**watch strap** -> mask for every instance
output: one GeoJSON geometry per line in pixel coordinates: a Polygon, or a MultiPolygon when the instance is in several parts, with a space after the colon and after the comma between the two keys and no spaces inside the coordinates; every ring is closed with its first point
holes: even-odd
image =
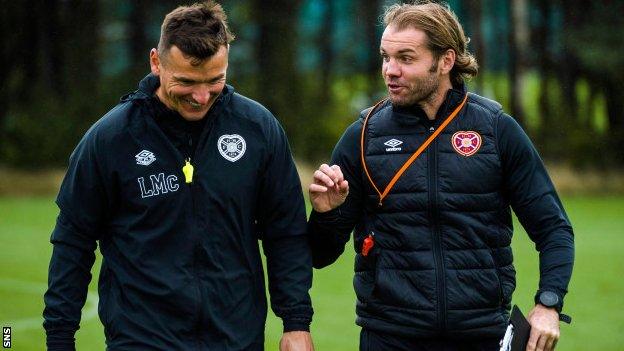
{"type": "Polygon", "coordinates": [[[571,324],[572,318],[568,315],[561,313],[559,313],[559,320],[568,324],[571,324]]]}

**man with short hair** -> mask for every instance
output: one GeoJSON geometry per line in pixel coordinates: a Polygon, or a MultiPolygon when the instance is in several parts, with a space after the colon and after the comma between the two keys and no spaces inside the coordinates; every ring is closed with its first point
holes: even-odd
{"type": "Polygon", "coordinates": [[[385,29],[381,41],[382,72],[389,98],[362,112],[361,117],[348,128],[334,149],[331,165],[323,164],[314,174],[314,181],[309,188],[313,212],[309,221],[314,266],[318,268],[331,264],[343,251],[352,230],[356,252],[354,286],[357,297],[357,323],[361,327],[360,350],[499,350],[499,342],[506,329],[515,279],[511,246],[513,209],[540,253],[540,280],[535,306],[528,316],[532,328],[527,350],[552,350],[559,337],[559,318],[572,270],[574,251],[572,227],[537,152],[519,125],[503,111],[497,102],[467,92],[463,80],[477,74],[477,63],[467,50],[468,41],[456,17],[448,7],[430,2],[390,6],[384,16],[385,29]]]}
{"type": "Polygon", "coordinates": [[[81,308],[85,302],[97,241],[103,256],[99,282],[99,314],[105,330],[107,350],[263,350],[267,308],[263,269],[258,242],[261,238],[266,259],[272,310],[283,319],[284,332],[280,345],[280,350],[313,350],[309,329],[312,313],[309,294],[312,278],[311,258],[306,233],[305,209],[299,180],[284,131],[271,113],[259,104],[235,92],[226,82],[229,46],[232,39],[222,7],[211,0],[190,6],[179,7],[164,18],[158,48],[150,51],[151,73],[140,82],[138,90],[123,97],[120,103],[89,129],[71,156],[68,170],[57,199],[60,212],[51,238],[54,248],[50,264],[49,287],[45,295],[44,325],[49,350],[74,350],[74,335],[79,326],[81,308]]]}

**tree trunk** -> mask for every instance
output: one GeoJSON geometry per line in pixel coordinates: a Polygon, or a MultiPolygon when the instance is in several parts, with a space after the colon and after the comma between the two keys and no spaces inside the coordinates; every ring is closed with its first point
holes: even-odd
{"type": "Polygon", "coordinates": [[[19,8],[16,2],[10,1],[3,5],[0,11],[0,36],[3,41],[3,45],[0,45],[0,73],[0,145],[4,140],[4,120],[8,112],[10,99],[14,94],[10,91],[8,82],[12,74],[16,74],[16,69],[18,65],[20,54],[16,47],[21,37],[21,33],[15,34],[15,28],[22,28],[18,19],[20,17],[19,8]]]}
{"type": "Polygon", "coordinates": [[[606,100],[608,121],[609,121],[609,126],[608,139],[609,139],[607,152],[611,155],[612,160],[612,164],[622,168],[624,163],[624,152],[622,152],[622,147],[624,144],[624,97],[622,91],[621,83],[617,82],[613,79],[608,79],[606,82],[604,91],[606,100]]]}
{"type": "Polygon", "coordinates": [[[470,35],[472,46],[476,60],[479,65],[479,74],[475,77],[476,92],[483,95],[483,72],[486,64],[485,57],[485,47],[482,32],[482,0],[468,0],[468,12],[470,17],[471,27],[471,31],[470,35]]]}
{"type": "Polygon", "coordinates": [[[332,98],[331,87],[332,69],[334,65],[333,38],[333,27],[335,20],[335,14],[333,5],[333,0],[323,0],[323,6],[325,10],[325,14],[323,17],[323,25],[318,36],[318,46],[320,50],[320,65],[319,69],[321,73],[321,84],[318,98],[323,105],[325,106],[331,105],[331,96],[332,98]]]}
{"type": "MultiPolygon", "coordinates": [[[[301,120],[302,113],[301,94],[300,81],[296,67],[297,57],[297,39],[296,26],[301,0],[255,0],[253,5],[259,27],[259,39],[257,45],[257,57],[259,66],[258,83],[258,98],[282,123],[286,131],[291,137],[300,135],[309,121],[301,120]]],[[[293,149],[304,147],[304,145],[298,145],[297,139],[293,138],[294,142],[293,149]]]]}
{"type": "Polygon", "coordinates": [[[526,124],[526,119],[523,108],[523,89],[525,81],[526,61],[526,57],[524,53],[528,48],[529,44],[529,36],[528,13],[527,4],[526,0],[511,0],[509,11],[510,11],[511,27],[509,32],[510,52],[510,69],[509,73],[510,81],[510,103],[511,113],[518,122],[522,124],[526,124]]]}
{"type": "Polygon", "coordinates": [[[100,46],[99,29],[99,6],[98,1],[87,1],[74,0],[64,3],[65,9],[64,34],[72,39],[63,42],[63,49],[66,54],[66,66],[65,75],[68,82],[71,82],[73,91],[80,95],[88,94],[92,97],[88,99],[82,99],[88,104],[93,104],[93,94],[97,93],[98,84],[100,60],[99,50],[100,46]]]}
{"type": "MultiPolygon", "coordinates": [[[[16,92],[12,95],[16,98],[13,102],[17,104],[27,104],[32,94],[32,88],[39,78],[39,74],[40,70],[37,63],[40,47],[40,37],[37,24],[41,22],[42,12],[40,3],[33,3],[33,5],[26,10],[21,9],[14,13],[19,17],[18,22],[21,29],[21,35],[15,43],[15,50],[13,51],[14,59],[22,62],[17,64],[17,66],[21,73],[22,78],[16,88],[16,92]],[[30,25],[23,25],[26,23],[30,25]]],[[[10,27],[9,30],[14,30],[10,27]]]]}
{"type": "Polygon", "coordinates": [[[367,95],[371,104],[375,102],[374,99],[379,91],[381,72],[381,64],[379,52],[380,40],[378,33],[378,28],[382,24],[379,19],[380,0],[371,0],[369,1],[361,1],[357,2],[357,12],[362,20],[359,24],[364,33],[364,42],[366,46],[366,56],[365,73],[367,80],[367,95]]]}
{"type": "Polygon", "coordinates": [[[54,94],[56,98],[61,98],[67,93],[65,77],[63,75],[64,52],[62,49],[63,36],[60,19],[60,8],[58,0],[49,0],[43,2],[43,10],[44,16],[42,16],[41,30],[40,34],[44,37],[41,41],[41,48],[42,74],[43,86],[49,91],[54,94]]]}
{"type": "Polygon", "coordinates": [[[558,65],[558,77],[562,92],[562,96],[564,101],[565,123],[572,129],[578,120],[578,103],[576,93],[576,85],[580,72],[578,59],[573,53],[572,48],[575,44],[571,38],[565,35],[580,27],[583,8],[583,2],[578,0],[563,0],[562,6],[563,16],[563,24],[564,46],[562,54],[558,65]]]}
{"type": "Polygon", "coordinates": [[[128,47],[130,55],[130,67],[129,71],[132,81],[137,81],[143,77],[148,71],[149,50],[151,49],[148,44],[148,40],[145,32],[146,28],[147,16],[149,12],[149,3],[145,0],[135,0],[131,2],[132,9],[130,12],[128,25],[129,33],[128,47]]]}
{"type": "MultiPolygon", "coordinates": [[[[536,0],[536,8],[539,14],[539,25],[535,27],[533,38],[536,50],[536,60],[539,77],[539,97],[538,103],[540,123],[540,129],[538,135],[538,142],[544,146],[550,140],[555,128],[555,121],[550,108],[550,83],[552,68],[551,57],[548,48],[548,41],[550,37],[550,32],[548,28],[548,24],[551,16],[551,7],[548,1],[542,0],[536,0]]],[[[547,146],[544,150],[548,150],[547,146]]]]}

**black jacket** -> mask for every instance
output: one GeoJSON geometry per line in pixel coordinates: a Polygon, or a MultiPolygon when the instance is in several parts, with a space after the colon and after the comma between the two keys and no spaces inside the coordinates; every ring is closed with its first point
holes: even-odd
{"type": "MultiPolygon", "coordinates": [[[[512,228],[511,207],[540,251],[540,288],[556,291],[562,299],[567,290],[573,263],[573,236],[571,226],[539,156],[526,135],[513,119],[503,113],[498,103],[469,93],[467,102],[458,115],[406,171],[379,207],[379,197],[365,173],[360,160],[360,138],[362,118],[349,127],[334,150],[332,162],[341,166],[350,187],[349,196],[343,205],[327,213],[313,213],[309,222],[314,266],[318,268],[330,264],[341,254],[353,228],[356,254],[354,284],[357,300],[357,325],[388,333],[427,338],[449,337],[454,338],[498,337],[504,333],[515,283],[515,275],[511,250],[512,228]],[[362,255],[363,239],[374,232],[374,245],[367,256],[362,255]]],[[[367,124],[364,154],[368,170],[376,186],[383,190],[401,166],[459,103],[465,95],[463,90],[451,90],[433,123],[420,108],[395,108],[387,101],[373,113],[367,124]]]]}
{"type": "Polygon", "coordinates": [[[305,233],[305,211],[300,184],[284,132],[272,114],[257,103],[233,92],[231,85],[226,87],[205,118],[201,133],[194,133],[179,115],[162,107],[153,96],[159,79],[150,75],[141,82],[138,91],[127,96],[87,132],[71,156],[68,170],[57,199],[60,212],[51,240],[54,246],[49,275],[49,288],[45,295],[44,323],[49,349],[72,347],[74,333],[78,329],[81,309],[84,304],[97,241],[103,257],[99,283],[99,315],[104,326],[108,348],[112,350],[263,350],[265,320],[267,311],[263,270],[258,241],[262,240],[266,257],[272,308],[283,319],[285,331],[308,330],[312,314],[309,290],[312,278],[310,253],[305,233]],[[193,183],[187,183],[182,168],[188,158],[194,167],[193,183]]]}

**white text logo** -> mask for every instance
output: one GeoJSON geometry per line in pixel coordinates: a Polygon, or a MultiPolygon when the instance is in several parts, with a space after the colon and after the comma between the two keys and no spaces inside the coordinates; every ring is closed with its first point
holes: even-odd
{"type": "Polygon", "coordinates": [[[3,344],[2,342],[3,348],[11,348],[12,344],[11,337],[11,327],[3,327],[3,344]]]}
{"type": "Polygon", "coordinates": [[[401,151],[402,149],[399,147],[397,147],[403,143],[403,142],[399,140],[393,138],[385,142],[384,145],[388,146],[388,148],[386,148],[386,151],[389,152],[401,151]]]}
{"type": "Polygon", "coordinates": [[[179,189],[178,178],[176,175],[171,175],[165,176],[164,173],[160,173],[156,175],[150,175],[149,177],[151,188],[146,187],[145,181],[144,177],[137,178],[139,185],[141,193],[142,198],[144,198],[177,191],[179,189]]]}

